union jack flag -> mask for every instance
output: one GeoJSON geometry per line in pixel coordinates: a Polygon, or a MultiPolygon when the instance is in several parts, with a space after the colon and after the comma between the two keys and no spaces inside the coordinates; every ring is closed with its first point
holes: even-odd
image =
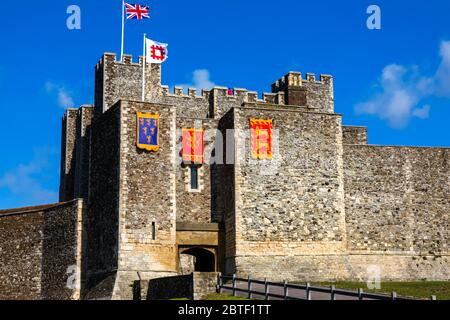
{"type": "Polygon", "coordinates": [[[133,19],[141,20],[144,19],[149,19],[150,17],[149,15],[150,11],[148,6],[141,6],[140,4],[136,4],[132,5],[132,4],[125,3],[127,18],[128,20],[133,19]]]}

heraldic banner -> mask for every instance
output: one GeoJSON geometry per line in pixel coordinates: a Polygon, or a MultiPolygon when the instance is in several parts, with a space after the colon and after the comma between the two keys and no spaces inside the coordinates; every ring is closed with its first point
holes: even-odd
{"type": "Polygon", "coordinates": [[[256,119],[250,119],[251,141],[251,154],[253,159],[272,159],[272,134],[273,124],[272,120],[268,120],[256,119]]]}
{"type": "Polygon", "coordinates": [[[147,113],[137,112],[137,146],[138,148],[150,151],[158,151],[160,146],[159,143],[159,125],[160,117],[161,116],[147,113]]]}
{"type": "Polygon", "coordinates": [[[182,130],[182,157],[183,161],[195,164],[204,164],[204,129],[184,128],[182,130]]]}

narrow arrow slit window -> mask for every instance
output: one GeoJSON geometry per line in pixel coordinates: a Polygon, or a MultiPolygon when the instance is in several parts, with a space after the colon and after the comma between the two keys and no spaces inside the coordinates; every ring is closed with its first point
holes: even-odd
{"type": "Polygon", "coordinates": [[[190,185],[191,190],[197,190],[199,189],[198,178],[198,167],[196,166],[190,166],[190,170],[191,176],[190,182],[191,186],[190,185]]]}

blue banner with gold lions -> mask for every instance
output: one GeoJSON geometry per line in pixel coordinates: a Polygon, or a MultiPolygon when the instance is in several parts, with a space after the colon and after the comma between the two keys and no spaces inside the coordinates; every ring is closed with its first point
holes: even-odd
{"type": "Polygon", "coordinates": [[[138,148],[150,151],[158,151],[160,146],[159,143],[159,126],[160,116],[153,114],[141,112],[137,112],[137,146],[138,148]]]}

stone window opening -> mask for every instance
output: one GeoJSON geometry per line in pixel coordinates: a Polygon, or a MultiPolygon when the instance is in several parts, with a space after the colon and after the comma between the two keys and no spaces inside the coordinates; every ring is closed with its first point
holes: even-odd
{"type": "Polygon", "coordinates": [[[198,167],[196,166],[190,166],[190,184],[191,190],[197,190],[199,189],[198,178],[198,167]]]}
{"type": "Polygon", "coordinates": [[[198,193],[202,191],[203,187],[202,181],[203,175],[203,169],[201,165],[187,165],[183,168],[185,168],[185,177],[186,191],[194,193],[198,193]]]}
{"type": "Polygon", "coordinates": [[[152,232],[151,230],[152,234],[152,239],[153,241],[156,240],[156,223],[154,222],[152,222],[152,232]]]}

